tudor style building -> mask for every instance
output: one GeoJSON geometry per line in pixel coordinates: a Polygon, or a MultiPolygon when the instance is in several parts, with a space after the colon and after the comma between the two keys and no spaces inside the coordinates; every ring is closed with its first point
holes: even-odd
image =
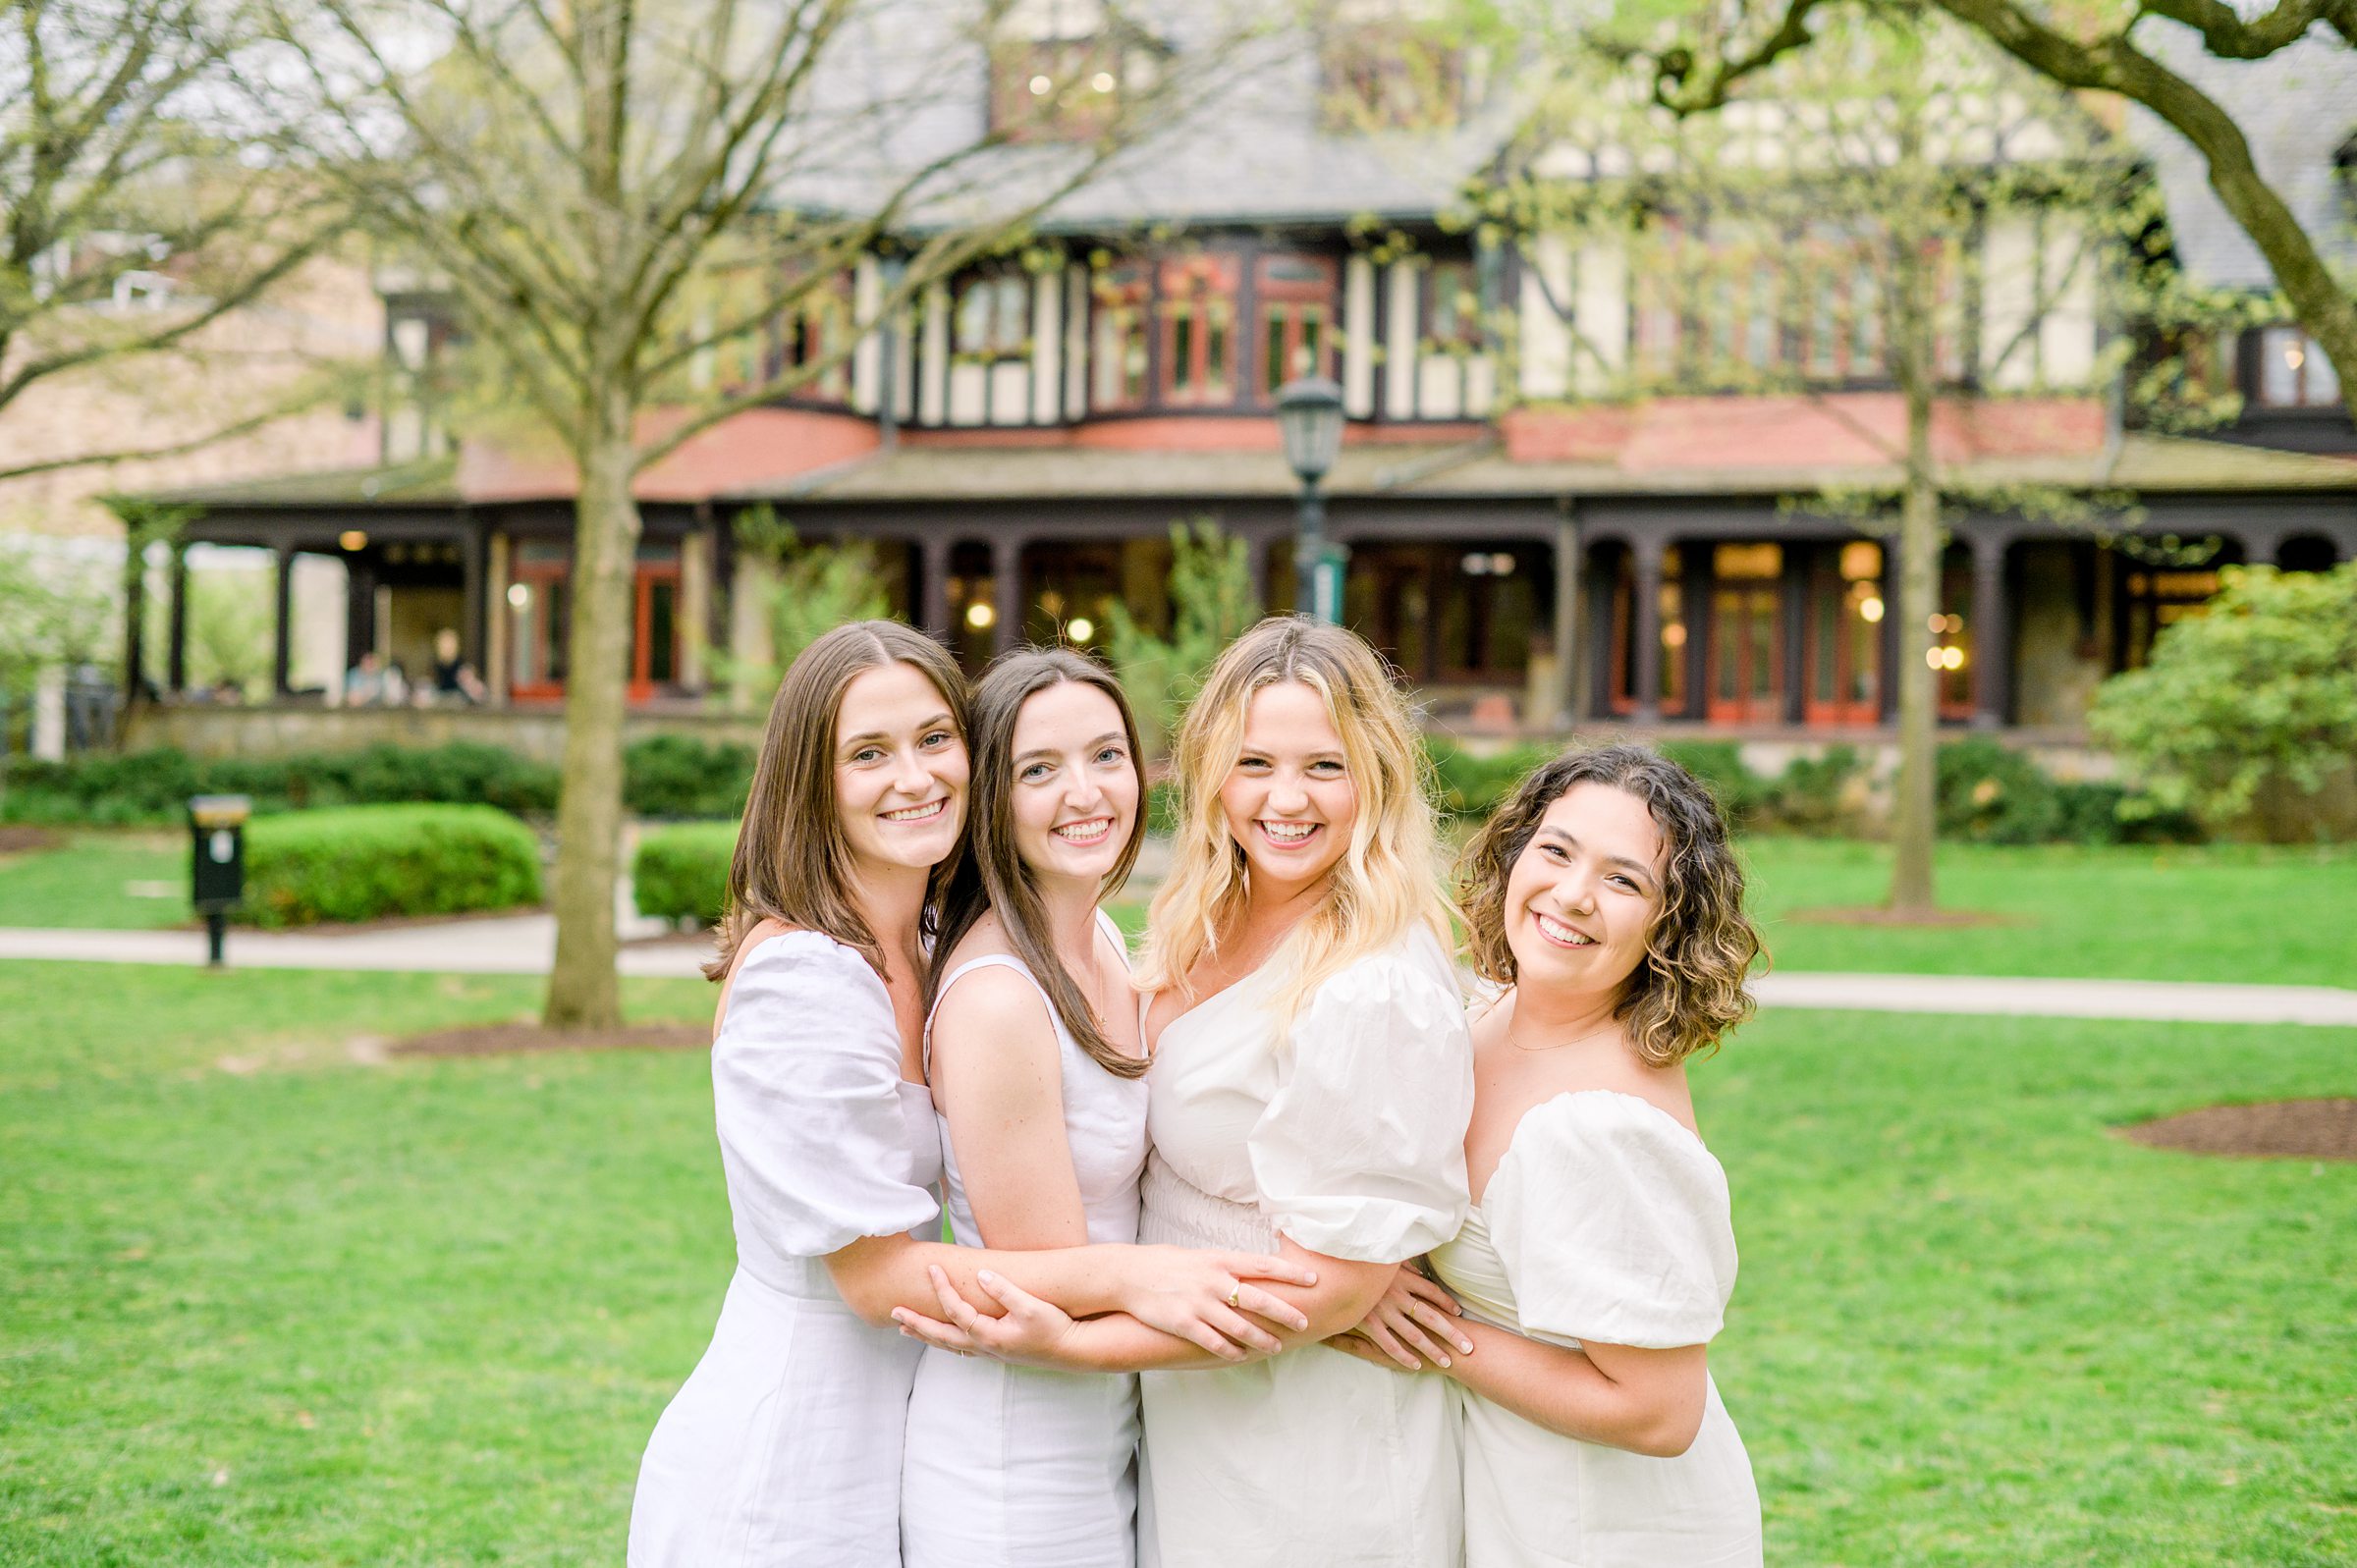
{"type": "MultiPolygon", "coordinates": [[[[1892,561],[1880,542],[1808,498],[1888,482],[1903,423],[1873,293],[1833,221],[1770,241],[1662,220],[1629,234],[1562,231],[1477,242],[1453,216],[1457,189],[1507,143],[1477,106],[1477,61],[1401,79],[1343,47],[1304,51],[1290,100],[1178,144],[1138,176],[1067,200],[1019,257],[981,264],[886,319],[883,261],[870,259],[709,375],[719,385],[853,345],[837,374],[703,434],[644,473],[630,698],[647,715],[722,709],[713,649],[757,658],[756,568],[735,546],[738,514],[767,505],[803,535],[872,543],[895,610],[944,638],[970,667],[1023,638],[1101,642],[1115,602],[1161,617],[1173,523],[1206,516],[1248,541],[1266,604],[1288,606],[1294,482],[1278,453],[1273,394],[1303,373],[1339,380],[1349,424],[1328,484],[1330,533],[1349,550],[1344,616],[1385,649],[1442,723],[1541,732],[1611,718],[1794,738],[1874,732],[1892,718],[1892,561]],[[1680,382],[1697,346],[1765,373],[1783,391],[1697,390],[1680,382]],[[1695,288],[1668,285],[1667,246],[1710,258],[1695,288]]],[[[2039,488],[2136,501],[2101,528],[1992,511],[1959,521],[1943,577],[1941,713],[1954,723],[2069,737],[2103,677],[2143,661],[2160,626],[2198,610],[2234,561],[2320,568],[2357,554],[2357,436],[2327,361],[2293,327],[2254,329],[2212,356],[2246,400],[2237,425],[2193,439],[2123,426],[2101,258],[2070,211],[1996,209],[1954,244],[1970,263],[1944,327],[1936,453],[1973,494],[2039,488]]],[[[187,539],[269,548],[279,555],[282,701],[332,700],[285,689],[288,580],[299,552],[341,560],[349,582],[346,647],[419,668],[449,626],[507,711],[553,707],[564,691],[573,480],[565,463],[452,430],[431,390],[456,329],[433,292],[387,279],[387,442],[380,465],[173,493],[201,512],[187,539]]],[[[2289,53],[2258,66],[2180,61],[2269,129],[2254,144],[2315,234],[2346,226],[2347,182],[2307,178],[2357,147],[2357,89],[2289,53]]],[[[2264,290],[2267,277],[2165,132],[2132,122],[2166,191],[2179,262],[2207,282],[2264,290]]],[[[1021,92],[1021,49],[993,52],[994,93],[1021,92]]],[[[179,690],[183,640],[177,600],[166,670],[133,673],[179,690]]],[[[1557,157],[1551,179],[1595,174],[1557,157]]]]}

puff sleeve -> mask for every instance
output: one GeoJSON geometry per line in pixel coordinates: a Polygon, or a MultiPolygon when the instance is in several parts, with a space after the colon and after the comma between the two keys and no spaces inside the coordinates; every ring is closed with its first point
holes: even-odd
{"type": "Polygon", "coordinates": [[[1472,1103],[1471,1050],[1463,1006],[1449,962],[1437,940],[1419,928],[1398,946],[1360,961],[1325,982],[1304,1003],[1278,1054],[1278,1084],[1246,1141],[1262,1213],[1273,1226],[1312,1252],[1353,1261],[1395,1263],[1419,1255],[1454,1236],[1468,1207],[1463,1142],[1472,1103]]]}
{"type": "Polygon", "coordinates": [[[901,1093],[901,1042],[887,992],[859,954],[815,932],[793,932],[763,942],[740,966],[711,1054],[719,1139],[739,1230],[789,1257],[823,1257],[862,1237],[902,1233],[932,1220],[940,1210],[935,1193],[909,1179],[928,1166],[901,1093]]]}
{"type": "Polygon", "coordinates": [[[1659,1108],[1633,1096],[1607,1091],[1564,1095],[1528,1112],[1484,1195],[1485,1217],[1513,1291],[1522,1327],[1537,1334],[1643,1348],[1671,1348],[1707,1342],[1721,1329],[1737,1266],[1726,1174],[1698,1139],[1659,1108]]]}

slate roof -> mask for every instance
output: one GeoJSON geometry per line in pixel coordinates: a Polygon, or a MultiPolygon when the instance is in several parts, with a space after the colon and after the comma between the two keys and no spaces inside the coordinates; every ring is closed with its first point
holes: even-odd
{"type": "MultiPolygon", "coordinates": [[[[2258,167],[2330,261],[2357,265],[2357,212],[2334,159],[2357,135],[2357,53],[2318,32],[2263,61],[2232,61],[2211,57],[2190,28],[2152,17],[2135,38],[2139,45],[2221,105],[2245,132],[2258,167]]],[[[2131,106],[2127,134],[2153,160],[2165,192],[2179,262],[2196,279],[2216,287],[2273,290],[2273,271],[2208,184],[2206,161],[2176,131],[2140,106],[2131,106]]]]}

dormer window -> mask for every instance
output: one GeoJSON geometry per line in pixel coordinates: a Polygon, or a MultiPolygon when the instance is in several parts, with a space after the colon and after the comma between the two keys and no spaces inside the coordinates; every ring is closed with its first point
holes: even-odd
{"type": "Polygon", "coordinates": [[[1276,392],[1288,381],[1307,376],[1332,376],[1335,346],[1333,333],[1338,271],[1334,260],[1319,256],[1273,254],[1257,259],[1255,289],[1261,319],[1261,371],[1258,392],[1263,402],[1273,402],[1276,392]]]}
{"type": "Polygon", "coordinates": [[[1339,134],[1446,129],[1460,122],[1468,93],[1468,53],[1442,26],[1435,7],[1410,0],[1340,0],[1330,9],[1320,42],[1322,118],[1328,131],[1339,134]]]}
{"type": "Polygon", "coordinates": [[[1031,280],[1019,269],[1010,267],[972,277],[959,289],[953,313],[955,353],[962,359],[988,360],[1028,356],[1031,347],[1031,280]]]}
{"type": "Polygon", "coordinates": [[[2280,326],[2260,331],[2255,382],[2256,404],[2265,408],[2333,407],[2342,404],[2342,393],[2335,370],[2315,340],[2298,327],[2280,326]]]}
{"type": "Polygon", "coordinates": [[[1091,139],[1111,129],[1117,121],[1124,92],[1136,90],[1150,79],[1154,64],[1142,45],[1117,24],[1098,0],[1016,0],[1000,21],[990,48],[992,131],[1011,140],[1026,142],[1091,139]]]}

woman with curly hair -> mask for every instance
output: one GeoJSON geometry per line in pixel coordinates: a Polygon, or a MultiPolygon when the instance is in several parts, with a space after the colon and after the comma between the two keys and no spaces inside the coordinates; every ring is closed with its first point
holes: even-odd
{"type": "Polygon", "coordinates": [[[1432,1279],[1405,1270],[1353,1333],[1329,1342],[1378,1364],[1453,1379],[1462,1412],[1466,1568],[1714,1568],[1762,1562],[1761,1513],[1747,1455],[1706,1367],[1737,1269],[1726,1174],[1700,1139],[1682,1063],[1750,1014],[1743,981],[1761,946],[1742,909],[1743,880],[1712,797],[1687,772],[1648,750],[1626,745],[1568,753],[1532,773],[1464,851],[1458,898],[1475,973],[1506,990],[1473,1028],[1477,1100],[1464,1145],[1475,1204],[1455,1237],[1429,1254],[1432,1279]]]}

